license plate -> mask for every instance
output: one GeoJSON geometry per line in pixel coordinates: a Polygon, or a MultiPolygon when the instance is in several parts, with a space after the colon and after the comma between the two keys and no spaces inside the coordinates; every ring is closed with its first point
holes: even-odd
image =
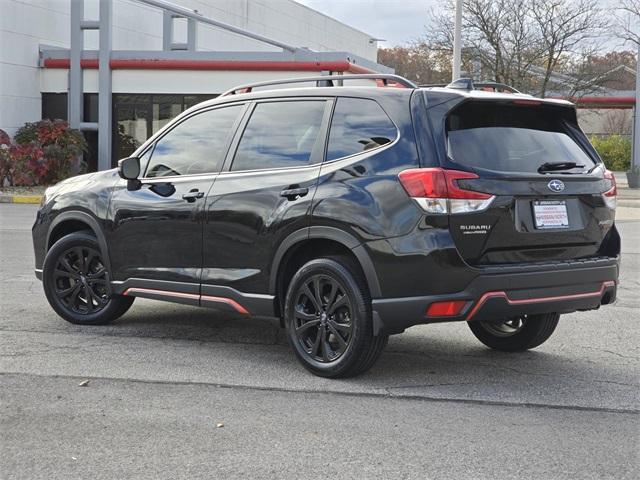
{"type": "Polygon", "coordinates": [[[565,228],[569,228],[569,222],[566,204],[564,201],[534,201],[533,206],[535,225],[537,229],[565,228]]]}

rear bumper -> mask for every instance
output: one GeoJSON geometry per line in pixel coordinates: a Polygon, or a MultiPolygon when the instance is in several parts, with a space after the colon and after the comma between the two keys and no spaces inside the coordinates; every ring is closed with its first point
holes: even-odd
{"type": "Polygon", "coordinates": [[[420,324],[455,321],[497,320],[502,318],[526,314],[556,313],[568,313],[576,311],[597,309],[602,305],[610,304],[615,300],[619,267],[618,258],[604,261],[565,263],[561,267],[522,273],[498,273],[480,274],[462,291],[450,294],[441,295],[373,300],[374,333],[397,334],[409,327],[420,324]],[[430,317],[425,313],[432,303],[450,300],[463,300],[467,302],[458,315],[430,317]]]}

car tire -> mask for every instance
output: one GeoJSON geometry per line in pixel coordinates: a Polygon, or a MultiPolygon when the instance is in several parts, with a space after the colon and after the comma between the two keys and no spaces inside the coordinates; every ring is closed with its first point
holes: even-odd
{"type": "Polygon", "coordinates": [[[285,300],[285,323],[288,339],[297,358],[307,370],[316,375],[329,378],[350,377],[360,374],[370,369],[380,356],[389,339],[387,335],[373,335],[372,313],[370,294],[358,266],[346,257],[331,257],[311,260],[302,266],[293,277],[289,285],[285,300]]]}
{"type": "Polygon", "coordinates": [[[102,258],[102,252],[95,236],[90,232],[83,231],[66,235],[55,243],[47,253],[43,267],[43,287],[49,304],[60,317],[74,324],[87,325],[101,325],[106,324],[122,316],[132,305],[134,297],[110,294],[109,282],[110,276],[102,258]]]}
{"type": "Polygon", "coordinates": [[[560,315],[556,313],[528,315],[506,319],[502,322],[494,322],[474,321],[468,322],[469,327],[475,336],[485,345],[495,350],[511,352],[532,349],[544,343],[553,333],[558,323],[560,315]]]}

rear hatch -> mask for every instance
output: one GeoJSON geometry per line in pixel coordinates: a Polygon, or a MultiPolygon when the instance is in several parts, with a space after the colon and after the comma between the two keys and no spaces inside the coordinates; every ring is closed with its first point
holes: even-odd
{"type": "Polygon", "coordinates": [[[577,124],[575,109],[572,105],[517,98],[503,101],[467,99],[448,112],[444,121],[446,158],[442,163],[442,168],[474,173],[477,178],[462,178],[455,181],[461,189],[487,193],[494,197],[482,211],[452,214],[449,218],[450,230],[459,251],[468,263],[479,266],[500,264],[562,261],[618,254],[615,245],[617,238],[613,226],[615,211],[615,183],[611,174],[605,171],[602,163],[577,124]]]}

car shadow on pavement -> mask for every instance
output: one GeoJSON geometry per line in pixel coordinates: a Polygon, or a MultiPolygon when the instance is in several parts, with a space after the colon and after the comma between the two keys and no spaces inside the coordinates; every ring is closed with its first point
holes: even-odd
{"type": "MultiPolygon", "coordinates": [[[[597,361],[587,354],[578,356],[553,340],[535,350],[517,353],[495,352],[481,345],[472,335],[464,323],[413,328],[405,334],[391,337],[389,344],[378,362],[370,371],[359,377],[337,381],[343,389],[346,383],[355,388],[387,392],[393,395],[432,395],[436,397],[495,398],[505,402],[513,400],[537,402],[550,398],[577,401],[589,406],[601,396],[613,395],[622,390],[637,389],[637,380],[630,376],[628,366],[614,361],[597,361]]],[[[138,309],[134,308],[120,320],[106,328],[105,334],[204,342],[252,345],[246,348],[256,349],[250,357],[260,357],[260,350],[268,348],[289,348],[284,332],[276,320],[261,318],[246,318],[223,315],[215,311],[175,305],[160,305],[148,302],[148,308],[138,309]]],[[[297,363],[292,352],[286,364],[279,364],[288,371],[297,370],[297,363]]],[[[306,374],[300,366],[300,374],[306,374]]]]}

